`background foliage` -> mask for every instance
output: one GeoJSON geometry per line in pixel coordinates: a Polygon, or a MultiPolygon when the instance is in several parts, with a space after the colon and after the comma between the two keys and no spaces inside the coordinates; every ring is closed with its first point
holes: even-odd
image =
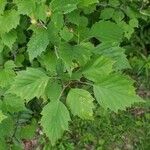
{"type": "Polygon", "coordinates": [[[14,150],[27,149],[80,149],[126,149],[124,150],[141,149],[146,150],[150,148],[149,142],[150,138],[150,127],[149,123],[150,119],[149,111],[150,87],[150,16],[150,4],[148,0],[64,0],[0,0],[0,134],[0,149],[5,150],[10,149],[14,150]]]}

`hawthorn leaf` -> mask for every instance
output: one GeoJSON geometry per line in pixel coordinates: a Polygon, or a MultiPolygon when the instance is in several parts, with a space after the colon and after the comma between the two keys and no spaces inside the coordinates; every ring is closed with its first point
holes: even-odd
{"type": "Polygon", "coordinates": [[[62,87],[57,81],[53,80],[52,81],[50,80],[47,85],[45,92],[46,95],[48,99],[52,100],[50,101],[55,101],[59,100],[59,97],[61,93],[62,89],[62,87]]]}
{"type": "Polygon", "coordinates": [[[65,66],[67,71],[68,71],[71,76],[72,70],[72,63],[73,65],[72,61],[74,58],[73,53],[74,55],[73,51],[72,46],[68,44],[61,44],[59,48],[60,50],[59,49],[59,54],[64,63],[65,66]]]}
{"type": "Polygon", "coordinates": [[[53,15],[52,13],[51,20],[51,21],[54,25],[56,29],[56,31],[55,30],[52,32],[56,32],[58,30],[62,30],[60,29],[63,28],[64,22],[64,17],[62,13],[54,13],[53,15]]]}
{"type": "Polygon", "coordinates": [[[69,113],[65,105],[60,101],[53,101],[49,103],[43,108],[42,114],[41,112],[42,115],[41,124],[43,128],[44,133],[46,133],[46,134],[50,140],[52,144],[53,145],[54,145],[56,141],[60,138],[61,138],[62,134],[63,134],[64,130],[68,130],[68,122],[71,120],[70,117],[69,113]]]}
{"type": "Polygon", "coordinates": [[[49,41],[48,34],[46,29],[39,29],[35,31],[30,39],[30,40],[27,45],[28,47],[27,52],[28,50],[29,56],[30,61],[31,61],[38,56],[41,55],[42,52],[45,51],[49,43],[49,41]]]}
{"type": "Polygon", "coordinates": [[[22,126],[20,131],[20,135],[18,135],[22,138],[20,139],[25,139],[32,140],[36,135],[36,131],[38,127],[37,124],[36,120],[32,120],[31,124],[27,124],[26,126],[22,126]]]}
{"type": "Polygon", "coordinates": [[[9,147],[7,147],[8,143],[7,145],[6,141],[4,137],[0,137],[0,148],[1,150],[5,150],[9,147]]]}
{"type": "Polygon", "coordinates": [[[53,12],[58,12],[56,13],[63,12],[65,14],[69,13],[74,10],[77,9],[77,4],[79,3],[78,0],[52,0],[50,4],[50,6],[53,12]]]}
{"type": "Polygon", "coordinates": [[[106,57],[100,56],[101,57],[91,59],[85,66],[82,70],[83,75],[88,79],[93,81],[95,82],[97,81],[97,77],[98,78],[101,76],[107,75],[113,71],[113,64],[114,64],[112,60],[106,57]]]}
{"type": "Polygon", "coordinates": [[[46,10],[46,5],[43,3],[37,3],[36,6],[36,8],[34,12],[35,18],[41,20],[46,23],[46,18],[47,18],[46,14],[47,8],[46,10]]]}
{"type": "Polygon", "coordinates": [[[10,68],[10,63],[9,61],[9,65],[7,61],[4,65],[4,68],[2,69],[0,69],[0,87],[5,88],[9,86],[10,86],[14,79],[16,75],[13,69],[12,68],[11,66],[10,68]]]}
{"type": "Polygon", "coordinates": [[[7,5],[7,0],[0,0],[0,15],[3,14],[5,7],[6,3],[7,5]]]}
{"type": "Polygon", "coordinates": [[[137,27],[138,27],[139,23],[137,19],[135,18],[131,19],[130,18],[129,25],[134,28],[137,27]]]}
{"type": "Polygon", "coordinates": [[[18,74],[15,78],[15,79],[10,88],[8,91],[10,93],[15,94],[23,99],[30,100],[34,98],[35,97],[39,98],[40,97],[44,95],[45,91],[45,89],[49,80],[49,77],[41,70],[37,68],[27,68],[27,70],[21,71],[18,74]]]}
{"type": "Polygon", "coordinates": [[[70,108],[73,115],[76,116],[76,115],[81,118],[84,119],[92,119],[93,117],[93,113],[94,105],[93,103],[94,99],[89,92],[83,89],[82,89],[74,88],[76,89],[71,89],[68,94],[67,99],[67,104],[70,108]]]}
{"type": "Polygon", "coordinates": [[[78,67],[78,65],[76,66],[74,62],[73,64],[73,60],[75,60],[77,64],[78,63],[81,67],[82,66],[86,64],[89,59],[90,61],[91,51],[90,52],[91,48],[88,44],[89,43],[82,43],[78,45],[73,46],[66,43],[62,43],[59,48],[59,53],[60,57],[63,61],[67,70],[71,76],[71,74],[73,69],[77,67],[78,67]]]}
{"type": "Polygon", "coordinates": [[[56,68],[57,62],[57,58],[54,52],[52,51],[49,52],[49,51],[46,53],[42,54],[40,58],[39,59],[39,60],[41,64],[46,70],[50,72],[51,75],[56,75],[56,68]]]}
{"type": "Polygon", "coordinates": [[[112,8],[106,8],[102,10],[100,18],[105,20],[110,19],[111,19],[113,15],[115,10],[112,8]]]}
{"type": "Polygon", "coordinates": [[[81,27],[86,27],[88,25],[88,21],[87,17],[83,16],[80,16],[80,12],[78,11],[74,11],[72,12],[68,14],[67,13],[66,20],[66,21],[74,24],[81,27]]]}
{"type": "Polygon", "coordinates": [[[133,81],[130,79],[122,75],[112,74],[110,74],[110,75],[102,77],[99,78],[99,82],[95,83],[94,86],[94,94],[96,98],[96,99],[100,105],[106,109],[108,108],[113,111],[116,112],[119,110],[125,110],[127,106],[128,107],[129,107],[136,102],[142,102],[141,98],[137,96],[135,92],[135,88],[133,86],[133,81]]]}
{"type": "Polygon", "coordinates": [[[113,14],[112,19],[117,23],[121,22],[125,16],[125,15],[122,11],[118,10],[115,10],[113,14]]]}
{"type": "Polygon", "coordinates": [[[4,68],[7,69],[14,69],[16,66],[14,62],[15,61],[9,60],[6,62],[5,61],[4,68]]]}
{"type": "Polygon", "coordinates": [[[125,49],[118,46],[119,45],[114,43],[108,42],[104,42],[100,44],[93,50],[96,55],[98,54],[111,59],[113,60],[115,69],[118,70],[126,69],[127,68],[131,68],[131,67],[127,58],[126,58],[127,56],[125,54],[125,49]]]}
{"type": "Polygon", "coordinates": [[[116,7],[120,5],[120,1],[118,0],[109,0],[109,4],[113,6],[114,7],[116,7]]]}
{"type": "Polygon", "coordinates": [[[91,36],[98,38],[101,42],[117,42],[117,43],[121,42],[123,36],[123,32],[122,30],[117,24],[110,21],[100,21],[96,23],[92,26],[91,32],[91,36]]]}
{"type": "Polygon", "coordinates": [[[17,95],[9,94],[5,94],[2,105],[2,110],[13,113],[16,112],[17,112],[21,111],[26,110],[24,102],[24,100],[19,97],[15,96],[17,95]]]}
{"type": "Polygon", "coordinates": [[[6,116],[8,117],[4,119],[0,124],[1,137],[6,137],[7,135],[7,137],[11,135],[13,133],[14,129],[14,122],[13,118],[10,117],[10,116],[6,116]]]}
{"type": "Polygon", "coordinates": [[[92,4],[99,3],[99,1],[97,0],[78,0],[80,1],[80,5],[83,6],[87,7],[92,4]]]}
{"type": "Polygon", "coordinates": [[[71,40],[73,37],[73,33],[69,31],[70,30],[66,27],[64,27],[60,32],[60,34],[62,38],[63,39],[67,42],[71,40]]]}
{"type": "Polygon", "coordinates": [[[11,30],[10,32],[2,34],[2,36],[1,36],[3,44],[7,46],[11,49],[13,45],[17,39],[17,34],[15,30],[11,30]]]}
{"type": "Polygon", "coordinates": [[[47,31],[50,43],[52,43],[52,44],[57,46],[60,45],[61,41],[61,39],[59,35],[60,29],[58,29],[54,23],[54,22],[51,21],[48,25],[47,28],[48,30],[47,31]]]}
{"type": "Polygon", "coordinates": [[[29,15],[34,12],[34,11],[36,7],[36,3],[35,2],[37,1],[33,0],[20,0],[22,1],[18,0],[15,0],[15,2],[17,5],[19,14],[28,15],[29,15]]]}
{"type": "Polygon", "coordinates": [[[10,11],[5,11],[3,15],[0,16],[0,26],[3,28],[0,28],[0,34],[5,34],[3,33],[8,32],[12,29],[15,29],[19,23],[20,19],[20,17],[17,11],[15,10],[8,10],[10,11]]]}

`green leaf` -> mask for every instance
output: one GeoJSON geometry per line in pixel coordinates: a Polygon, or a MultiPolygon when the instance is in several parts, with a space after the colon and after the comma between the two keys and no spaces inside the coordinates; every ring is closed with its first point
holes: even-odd
{"type": "Polygon", "coordinates": [[[119,110],[125,110],[127,106],[128,107],[129,107],[136,102],[142,102],[142,100],[136,95],[135,90],[133,86],[133,81],[124,76],[115,74],[113,74],[99,78],[99,82],[94,85],[94,94],[96,98],[96,99],[100,105],[106,109],[108,108],[115,112],[116,112],[119,110]]]}
{"type": "Polygon", "coordinates": [[[129,21],[129,24],[126,23],[125,21],[122,21],[117,24],[122,28],[123,31],[124,31],[124,35],[127,39],[130,39],[133,33],[134,33],[134,27],[137,27],[138,26],[138,22],[135,21],[136,19],[132,19],[129,21]],[[134,22],[135,21],[135,22],[134,22]]]}
{"type": "Polygon", "coordinates": [[[44,95],[45,91],[45,89],[49,80],[49,78],[44,72],[39,69],[35,68],[27,68],[27,70],[21,71],[19,72],[11,86],[11,88],[9,90],[10,93],[15,94],[23,99],[30,100],[34,98],[35,97],[39,98],[40,97],[44,95]]]}
{"type": "Polygon", "coordinates": [[[56,32],[57,30],[61,30],[61,28],[63,28],[63,25],[64,25],[64,17],[62,13],[54,13],[54,14],[52,14],[52,16],[51,16],[51,20],[54,25],[56,29],[53,31],[56,32]],[[55,30],[56,30],[56,31],[55,30]]]}
{"type": "Polygon", "coordinates": [[[17,38],[17,34],[15,30],[11,30],[10,32],[3,34],[2,33],[1,39],[2,37],[2,41],[4,44],[5,45],[9,47],[11,49],[17,38]]]}
{"type": "Polygon", "coordinates": [[[109,0],[109,4],[113,6],[114,7],[116,7],[120,5],[120,4],[119,0],[109,0]]]}
{"type": "Polygon", "coordinates": [[[61,85],[56,81],[54,80],[55,81],[51,80],[53,81],[49,81],[47,87],[45,91],[45,93],[47,97],[48,98],[52,101],[56,101],[59,100],[59,97],[61,93],[62,89],[61,85]]]}
{"type": "Polygon", "coordinates": [[[96,23],[92,26],[91,32],[91,36],[93,36],[99,39],[100,41],[105,42],[119,42],[117,43],[121,42],[123,36],[123,32],[121,28],[116,24],[110,21],[100,21],[96,23]]]}
{"type": "Polygon", "coordinates": [[[47,18],[46,13],[47,9],[46,11],[46,5],[43,3],[39,3],[37,4],[36,5],[36,9],[34,13],[36,19],[43,20],[41,21],[46,22],[46,16],[47,18]]]}
{"type": "Polygon", "coordinates": [[[47,33],[48,31],[48,36],[51,44],[52,43],[54,45],[58,46],[60,44],[61,40],[60,36],[59,35],[60,29],[57,28],[55,24],[54,26],[54,23],[51,21],[48,25],[47,29],[48,27],[47,33]]]}
{"type": "Polygon", "coordinates": [[[21,140],[22,139],[31,139],[29,140],[33,139],[36,133],[37,128],[37,124],[35,120],[34,119],[30,125],[28,125],[21,127],[21,131],[19,132],[21,140]]]}
{"type": "Polygon", "coordinates": [[[76,116],[76,115],[83,119],[92,119],[93,115],[93,111],[94,105],[93,103],[94,99],[88,91],[81,89],[79,89],[75,88],[77,89],[72,89],[70,90],[68,95],[67,98],[67,104],[70,108],[73,115],[76,116]]]}
{"type": "Polygon", "coordinates": [[[0,124],[1,137],[8,137],[12,135],[14,130],[14,123],[11,117],[8,117],[4,119],[0,124]]]}
{"type": "Polygon", "coordinates": [[[52,0],[50,4],[50,6],[53,12],[63,12],[65,14],[69,13],[77,8],[77,4],[79,3],[78,0],[52,0]]]}
{"type": "Polygon", "coordinates": [[[0,28],[0,34],[5,34],[3,33],[8,32],[12,29],[16,28],[19,23],[20,19],[20,17],[17,11],[15,10],[8,10],[10,11],[5,11],[5,13],[4,14],[0,16],[0,26],[4,28],[0,28]]]}
{"type": "Polygon", "coordinates": [[[114,10],[116,11],[113,13],[112,19],[117,23],[118,23],[124,19],[125,15],[122,11],[118,10],[114,10]]]}
{"type": "Polygon", "coordinates": [[[46,70],[50,72],[50,74],[55,75],[56,75],[56,68],[57,62],[57,58],[54,52],[53,51],[49,51],[46,53],[41,55],[41,58],[40,56],[39,60],[41,64],[46,70]]]}
{"type": "Polygon", "coordinates": [[[101,76],[107,75],[113,71],[113,63],[111,59],[105,57],[99,56],[101,57],[91,59],[85,66],[82,71],[83,75],[88,79],[93,81],[96,82],[97,78],[99,78],[101,76]]]}
{"type": "Polygon", "coordinates": [[[4,46],[2,40],[0,38],[0,55],[3,50],[4,46]]]}
{"type": "Polygon", "coordinates": [[[0,109],[0,123],[6,118],[7,118],[2,112],[0,109]]]}
{"type": "Polygon", "coordinates": [[[89,7],[87,6],[100,2],[97,0],[78,0],[80,1],[80,5],[83,6],[89,7]]]}
{"type": "Polygon", "coordinates": [[[86,43],[82,43],[79,45],[73,46],[66,43],[62,43],[59,48],[59,53],[60,57],[63,61],[67,70],[71,76],[71,74],[73,69],[77,67],[75,63],[73,63],[73,60],[77,61],[75,62],[82,66],[87,63],[88,60],[90,60],[91,53],[90,49],[91,50],[88,44],[86,43]]]}
{"type": "Polygon", "coordinates": [[[105,42],[100,44],[95,48],[94,53],[97,55],[98,54],[106,57],[111,59],[112,61],[113,59],[115,69],[118,70],[126,69],[127,68],[131,68],[127,58],[126,57],[125,53],[125,49],[122,48],[118,46],[119,45],[114,43],[113,45],[111,42],[105,42]]]}
{"type": "Polygon", "coordinates": [[[6,62],[4,66],[4,69],[0,69],[0,87],[6,88],[7,87],[11,84],[14,79],[15,75],[16,77],[14,70],[13,72],[12,66],[11,68],[9,62],[6,62]]]}
{"type": "Polygon", "coordinates": [[[26,110],[24,102],[24,100],[23,100],[19,97],[15,96],[17,95],[8,94],[6,95],[5,95],[2,106],[2,110],[4,110],[6,112],[17,112],[21,111],[26,110]]]}
{"type": "Polygon", "coordinates": [[[111,19],[115,10],[112,8],[106,8],[102,10],[100,18],[103,19],[108,20],[106,19],[111,19]]]}
{"type": "Polygon", "coordinates": [[[7,2],[7,0],[0,0],[0,15],[3,14],[5,7],[5,6],[7,2]]]}
{"type": "Polygon", "coordinates": [[[71,40],[73,37],[73,33],[69,31],[70,30],[66,27],[65,27],[61,30],[60,34],[63,39],[67,42],[71,40]]]}
{"type": "Polygon", "coordinates": [[[9,60],[6,62],[5,61],[4,68],[7,69],[14,69],[16,66],[14,62],[15,61],[9,60]]]}
{"type": "Polygon", "coordinates": [[[45,51],[49,43],[49,40],[47,31],[44,29],[39,29],[35,31],[32,36],[29,42],[28,43],[27,47],[28,46],[27,52],[28,50],[30,61],[31,61],[38,56],[41,55],[42,52],[45,51]]]}
{"type": "Polygon", "coordinates": [[[129,21],[129,25],[134,28],[139,26],[137,25],[139,24],[137,19],[135,18],[134,18],[129,21]]]}
{"type": "Polygon", "coordinates": [[[6,150],[8,148],[4,137],[0,137],[0,149],[2,150],[6,150]]]}
{"type": "Polygon", "coordinates": [[[35,0],[20,0],[22,1],[18,0],[15,0],[16,5],[17,3],[18,8],[18,12],[21,14],[25,15],[29,15],[34,12],[34,11],[36,7],[36,5],[35,0]]]}
{"type": "Polygon", "coordinates": [[[43,130],[49,138],[53,146],[57,140],[61,137],[64,131],[64,130],[68,130],[68,121],[72,120],[70,118],[70,117],[69,113],[67,109],[63,103],[59,101],[55,101],[51,102],[44,107],[42,113],[41,125],[43,126],[43,130]]]}

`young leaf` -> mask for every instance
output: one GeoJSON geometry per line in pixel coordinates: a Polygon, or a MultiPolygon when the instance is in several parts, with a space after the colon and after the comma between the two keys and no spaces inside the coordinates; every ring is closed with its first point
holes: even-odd
{"type": "Polygon", "coordinates": [[[29,42],[28,41],[28,45],[27,45],[28,47],[27,52],[28,50],[30,61],[31,61],[38,56],[41,55],[42,52],[45,51],[49,43],[49,40],[47,31],[44,29],[39,29],[35,31],[35,34],[34,32],[29,42]]]}
{"type": "Polygon", "coordinates": [[[128,78],[121,75],[113,74],[99,78],[99,82],[94,84],[94,94],[96,98],[96,99],[100,105],[106,109],[108,108],[115,112],[116,112],[119,110],[125,110],[127,106],[128,107],[129,107],[136,102],[142,102],[142,100],[136,95],[134,87],[132,86],[133,82],[133,81],[128,79],[128,78]]]}
{"type": "Polygon", "coordinates": [[[68,95],[67,98],[67,104],[70,108],[73,115],[76,116],[76,115],[83,119],[92,119],[93,113],[94,104],[93,103],[94,99],[88,91],[81,89],[79,89],[75,88],[77,89],[72,89],[70,90],[68,95]]]}
{"type": "Polygon", "coordinates": [[[49,78],[44,72],[39,69],[35,68],[27,68],[27,70],[21,71],[19,72],[11,86],[9,90],[10,93],[15,94],[23,99],[30,100],[35,97],[39,98],[39,97],[44,95],[45,91],[45,89],[49,80],[49,78]]]}
{"type": "Polygon", "coordinates": [[[103,20],[111,19],[114,13],[115,9],[111,8],[106,8],[102,10],[100,18],[105,19],[103,20]]]}
{"type": "Polygon", "coordinates": [[[63,103],[59,101],[53,101],[51,102],[44,107],[42,113],[41,113],[42,115],[41,124],[43,127],[43,129],[46,134],[49,138],[52,144],[53,146],[57,140],[61,137],[64,131],[64,130],[68,130],[68,122],[71,120],[70,117],[69,113],[67,109],[63,103]]]}
{"type": "Polygon", "coordinates": [[[71,40],[73,37],[73,33],[69,31],[70,30],[66,27],[65,27],[61,30],[60,34],[62,38],[63,39],[67,42],[71,40]]]}

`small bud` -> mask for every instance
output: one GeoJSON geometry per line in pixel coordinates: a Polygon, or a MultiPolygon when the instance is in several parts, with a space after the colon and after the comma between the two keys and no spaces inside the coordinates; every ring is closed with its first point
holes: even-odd
{"type": "Polygon", "coordinates": [[[51,17],[52,13],[51,10],[48,10],[46,13],[47,17],[51,17]]]}
{"type": "Polygon", "coordinates": [[[72,28],[69,29],[69,30],[72,34],[74,32],[72,28]]]}
{"type": "Polygon", "coordinates": [[[32,18],[31,19],[31,23],[35,25],[36,23],[37,25],[37,23],[36,19],[32,18]]]}

